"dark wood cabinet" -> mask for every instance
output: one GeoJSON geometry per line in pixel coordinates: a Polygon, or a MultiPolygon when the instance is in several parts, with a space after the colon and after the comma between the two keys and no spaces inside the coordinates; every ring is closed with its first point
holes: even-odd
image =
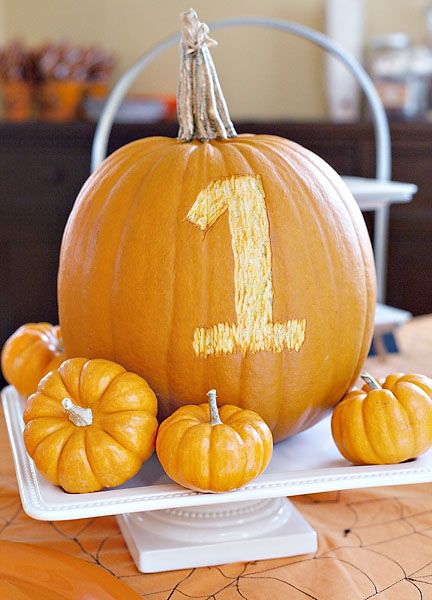
{"type": "MultiPolygon", "coordinates": [[[[90,155],[95,126],[89,123],[48,124],[44,123],[2,124],[0,128],[0,344],[23,322],[44,320],[57,322],[56,283],[59,251],[63,229],[76,197],[90,170],[90,155]]],[[[420,190],[412,203],[391,208],[387,301],[391,304],[419,314],[432,312],[432,124],[416,123],[400,123],[392,126],[393,160],[393,179],[417,184],[420,190]]],[[[238,132],[272,133],[292,139],[322,156],[341,174],[374,177],[374,139],[372,126],[368,124],[337,125],[326,123],[245,123],[237,123],[238,132]]],[[[155,125],[115,125],[110,140],[110,151],[134,139],[150,135],[176,135],[177,127],[174,122],[155,125]]],[[[372,219],[367,218],[369,226],[373,227],[372,219]]]]}

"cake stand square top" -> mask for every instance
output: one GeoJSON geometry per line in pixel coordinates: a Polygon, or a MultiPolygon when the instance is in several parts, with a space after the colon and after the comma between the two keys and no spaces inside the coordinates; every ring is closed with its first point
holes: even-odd
{"type": "Polygon", "coordinates": [[[135,477],[119,487],[89,494],[70,494],[47,482],[37,471],[24,446],[22,433],[24,426],[22,417],[24,400],[10,385],[2,391],[3,407],[12,449],[21,499],[25,512],[34,518],[44,520],[64,520],[170,508],[216,504],[346,489],[401,484],[420,483],[432,481],[432,449],[415,460],[396,465],[354,466],[341,457],[332,439],[329,419],[324,420],[309,430],[276,444],[271,462],[265,473],[239,490],[222,494],[204,494],[185,489],[171,481],[164,473],[155,456],[148,460],[135,477]]]}

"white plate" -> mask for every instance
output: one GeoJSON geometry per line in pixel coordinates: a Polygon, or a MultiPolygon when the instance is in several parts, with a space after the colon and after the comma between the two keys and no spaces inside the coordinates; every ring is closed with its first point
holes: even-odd
{"type": "Polygon", "coordinates": [[[24,511],[34,518],[44,520],[64,520],[188,506],[195,506],[252,500],[262,498],[279,497],[336,490],[377,486],[428,482],[432,480],[432,449],[416,460],[397,465],[375,466],[352,466],[340,456],[331,436],[329,419],[324,420],[309,430],[276,445],[271,463],[264,474],[240,490],[222,494],[203,494],[190,491],[172,482],[163,472],[155,456],[145,463],[138,474],[120,487],[89,494],[69,494],[47,482],[36,470],[24,447],[22,432],[24,426],[22,416],[24,402],[15,389],[9,386],[2,391],[3,406],[14,459],[17,478],[24,511]]]}

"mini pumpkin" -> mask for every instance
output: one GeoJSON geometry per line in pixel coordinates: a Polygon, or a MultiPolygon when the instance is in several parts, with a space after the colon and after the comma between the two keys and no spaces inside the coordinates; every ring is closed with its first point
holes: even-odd
{"type": "Polygon", "coordinates": [[[28,396],[36,390],[38,383],[43,376],[50,371],[57,368],[65,359],[60,327],[44,322],[39,323],[29,323],[22,326],[16,331],[12,335],[4,344],[1,355],[1,365],[3,374],[8,383],[14,386],[21,395],[28,396]]]}
{"type": "Polygon", "coordinates": [[[362,377],[367,385],[366,389],[350,391],[336,407],[333,413],[331,424],[333,438],[340,452],[346,459],[355,464],[387,464],[398,463],[416,457],[426,451],[432,444],[432,380],[422,375],[412,374],[391,374],[385,380],[382,386],[369,374],[363,372],[362,377]]]}
{"type": "Polygon", "coordinates": [[[261,417],[255,412],[230,405],[224,405],[218,410],[215,389],[208,392],[209,403],[181,407],[160,425],[156,442],[156,450],[160,463],[169,477],[184,487],[203,492],[224,492],[240,488],[263,472],[267,466],[272,456],[273,441],[271,431],[261,417]]]}
{"type": "MultiPolygon", "coordinates": [[[[398,383],[407,382],[411,383],[424,390],[432,399],[432,379],[424,375],[413,373],[409,374],[401,373],[393,373],[379,380],[379,384],[385,389],[392,391],[398,383]]],[[[362,388],[365,391],[369,391],[369,384],[365,383],[362,388]]]]}
{"type": "Polygon", "coordinates": [[[147,458],[153,453],[157,426],[157,398],[146,382],[136,374],[128,372],[118,364],[102,359],[73,358],[62,363],[59,368],[46,375],[40,382],[36,392],[28,399],[24,413],[24,439],[26,448],[42,475],[52,483],[71,493],[85,493],[119,485],[135,475],[147,458]]]}
{"type": "Polygon", "coordinates": [[[351,193],[336,172],[315,154],[286,139],[271,135],[237,135],[230,118],[208,47],[213,44],[206,27],[192,10],[183,14],[181,73],[178,98],[179,138],[147,137],[120,148],[106,159],[83,186],[67,223],[61,249],[58,292],[60,322],[68,355],[110,358],[144,377],[158,396],[161,417],[165,418],[182,405],[199,404],[212,384],[234,404],[260,413],[277,441],[313,425],[333,407],[356,380],[370,346],[375,314],[375,279],[372,249],[362,215],[351,193]]]}

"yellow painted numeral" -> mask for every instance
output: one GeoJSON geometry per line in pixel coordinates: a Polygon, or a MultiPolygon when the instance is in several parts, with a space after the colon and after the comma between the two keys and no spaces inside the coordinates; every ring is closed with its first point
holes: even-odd
{"type": "Polygon", "coordinates": [[[188,220],[199,227],[203,231],[212,226],[227,209],[234,259],[235,304],[237,323],[218,323],[209,327],[197,327],[194,332],[193,348],[197,355],[205,356],[242,351],[256,352],[266,350],[280,353],[284,349],[299,351],[305,340],[306,319],[293,319],[273,324],[273,287],[271,265],[271,252],[269,232],[269,224],[266,210],[264,190],[259,176],[244,175],[219,179],[211,183],[199,193],[187,216],[188,220]]]}

